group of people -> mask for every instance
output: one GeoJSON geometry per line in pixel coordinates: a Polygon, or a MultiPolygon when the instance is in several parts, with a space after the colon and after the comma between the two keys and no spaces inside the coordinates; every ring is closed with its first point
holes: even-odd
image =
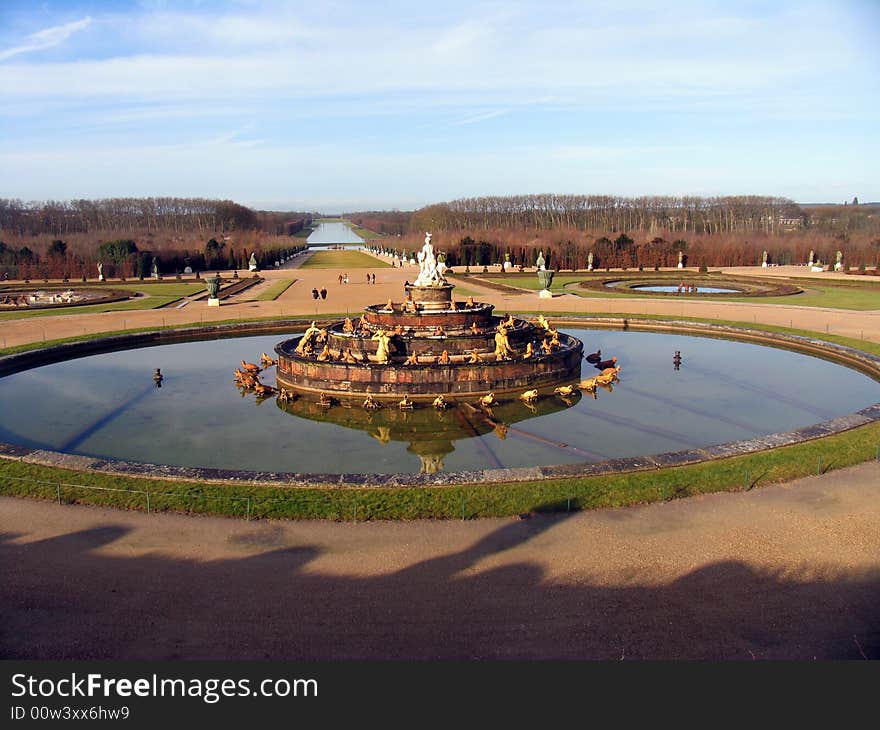
{"type": "Polygon", "coordinates": [[[374,273],[367,273],[366,276],[366,283],[369,284],[375,284],[376,282],[376,278],[374,273]]]}
{"type": "Polygon", "coordinates": [[[677,293],[697,293],[698,290],[696,286],[691,284],[687,284],[680,282],[677,288],[677,293]]]}
{"type": "Polygon", "coordinates": [[[340,273],[338,277],[338,281],[340,285],[350,283],[349,273],[340,273]]]}
{"type": "Polygon", "coordinates": [[[327,295],[327,291],[325,287],[322,287],[320,291],[316,288],[313,288],[312,295],[314,300],[322,299],[326,299],[327,295]]]}

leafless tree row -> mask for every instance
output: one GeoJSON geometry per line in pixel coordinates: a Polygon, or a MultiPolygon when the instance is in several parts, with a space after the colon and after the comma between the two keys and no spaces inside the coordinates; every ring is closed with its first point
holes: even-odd
{"type": "Polygon", "coordinates": [[[527,195],[464,198],[423,208],[415,213],[413,222],[417,228],[432,228],[438,230],[457,230],[481,228],[536,229],[568,228],[580,230],[633,231],[710,234],[738,232],[758,232],[771,233],[805,224],[807,216],[796,203],[788,198],[759,196],[696,197],[648,196],[630,198],[603,195],[576,195],[535,194],[527,195]]]}
{"type": "Polygon", "coordinates": [[[163,230],[177,232],[224,232],[254,228],[257,224],[256,214],[251,209],[228,200],[215,200],[200,198],[114,198],[87,200],[29,202],[13,199],[0,199],[0,230],[12,232],[20,236],[46,234],[61,236],[77,233],[129,231],[135,229],[150,231],[163,230]]]}

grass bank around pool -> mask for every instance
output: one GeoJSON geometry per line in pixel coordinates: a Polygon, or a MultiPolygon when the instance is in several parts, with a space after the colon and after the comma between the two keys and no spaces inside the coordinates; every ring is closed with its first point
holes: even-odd
{"type": "Polygon", "coordinates": [[[850,466],[877,457],[880,446],[880,424],[876,423],[844,433],[765,452],[682,467],[582,478],[515,483],[477,484],[442,487],[384,489],[302,488],[221,484],[127,477],[29,464],[13,459],[0,458],[0,495],[157,512],[196,513],[248,518],[319,519],[354,521],[385,519],[464,519],[630,506],[717,492],[743,491],[850,466]]]}
{"type": "Polygon", "coordinates": [[[332,269],[366,269],[390,268],[390,264],[372,256],[358,251],[346,250],[324,250],[315,252],[301,264],[299,268],[332,269]]]}

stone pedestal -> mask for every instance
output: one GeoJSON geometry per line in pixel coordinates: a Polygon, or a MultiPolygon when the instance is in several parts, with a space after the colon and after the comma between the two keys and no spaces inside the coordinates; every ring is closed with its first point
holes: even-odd
{"type": "Polygon", "coordinates": [[[546,289],[543,289],[539,291],[539,298],[546,299],[551,299],[553,295],[550,291],[546,289]]]}
{"type": "Polygon", "coordinates": [[[213,307],[218,307],[220,306],[220,302],[219,298],[213,297],[208,297],[207,302],[209,307],[215,306],[213,307]]]}

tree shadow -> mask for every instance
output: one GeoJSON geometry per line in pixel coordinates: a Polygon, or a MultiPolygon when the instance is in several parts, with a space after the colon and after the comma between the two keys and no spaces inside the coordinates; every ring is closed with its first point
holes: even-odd
{"type": "Polygon", "coordinates": [[[0,533],[0,657],[8,659],[549,659],[754,659],[880,659],[880,569],[842,575],[760,571],[741,562],[712,563],[664,585],[606,585],[599,581],[574,584],[548,580],[542,567],[526,561],[509,562],[499,567],[478,567],[479,562],[521,545],[566,520],[565,516],[538,515],[504,525],[467,547],[383,575],[361,576],[321,573],[309,565],[321,552],[314,546],[274,549],[244,558],[198,561],[153,554],[128,557],[100,550],[127,535],[129,528],[111,524],[32,542],[20,542],[22,535],[0,533]]]}

